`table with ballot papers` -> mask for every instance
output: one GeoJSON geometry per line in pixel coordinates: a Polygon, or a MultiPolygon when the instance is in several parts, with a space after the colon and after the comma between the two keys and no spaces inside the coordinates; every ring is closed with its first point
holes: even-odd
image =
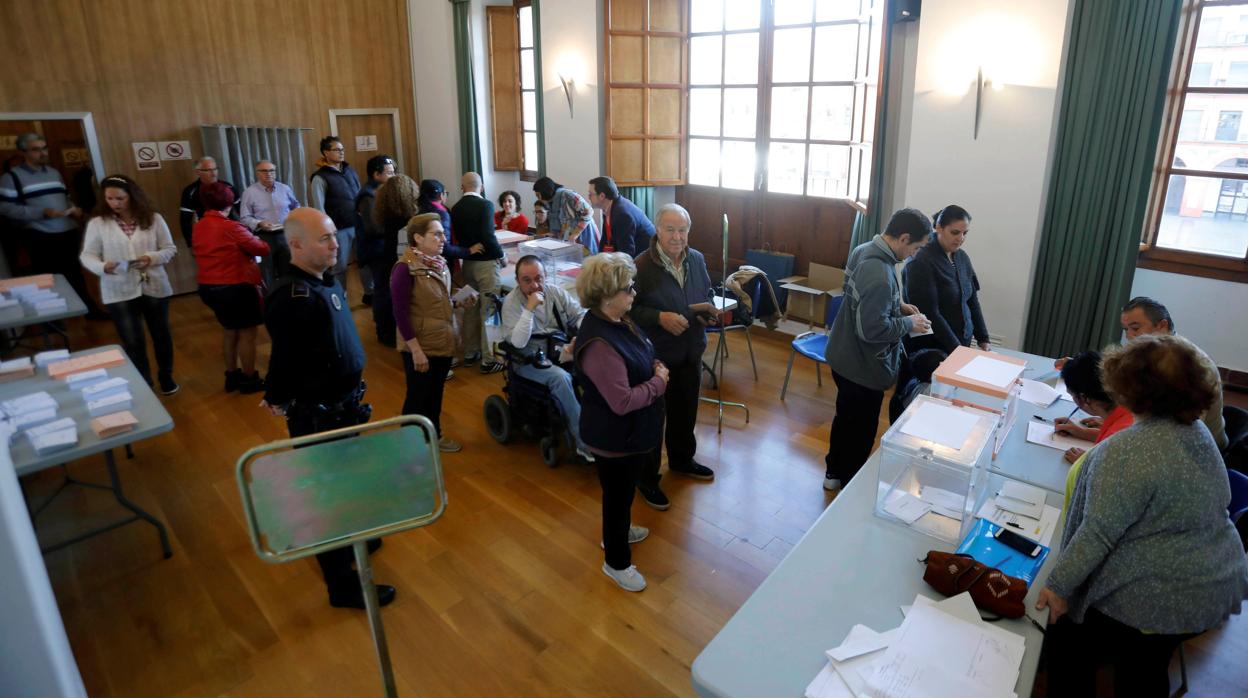
{"type": "Polygon", "coordinates": [[[1048,614],[1033,607],[1059,549],[1063,522],[1061,509],[1068,466],[1056,444],[1036,442],[1028,425],[1072,413],[1051,359],[1002,350],[972,355],[960,355],[951,370],[967,372],[941,386],[935,376],[931,396],[918,397],[881,438],[881,445],[793,549],[699,655],[692,667],[694,689],[704,696],[775,696],[905,698],[1031,695],[1048,614]],[[963,553],[1028,583],[1025,618],[985,621],[966,592],[946,599],[922,579],[929,550],[963,553]],[[1013,547],[999,534],[1002,529],[1022,537],[1013,547]]]}
{"type": "Polygon", "coordinates": [[[42,274],[38,275],[0,280],[0,331],[11,331],[12,335],[5,347],[6,352],[23,343],[29,328],[36,325],[42,328],[45,347],[52,333],[59,334],[68,348],[69,344],[68,334],[60,327],[51,323],[68,318],[87,314],[87,307],[62,274],[42,274]]]}
{"type": "MultiPolygon", "coordinates": [[[[171,554],[163,523],[124,497],[112,450],[172,430],[173,420],[119,346],[111,345],[81,351],[53,350],[0,363],[0,430],[7,434],[9,451],[16,474],[22,476],[103,452],[110,484],[85,483],[66,474],[66,484],[83,484],[112,491],[117,502],[134,515],[123,523],[142,519],[157,528],[166,558],[171,554]]],[[[47,552],[112,529],[123,522],[117,522],[43,549],[47,552]]],[[[31,507],[33,517],[37,517],[55,495],[31,507]]]]}

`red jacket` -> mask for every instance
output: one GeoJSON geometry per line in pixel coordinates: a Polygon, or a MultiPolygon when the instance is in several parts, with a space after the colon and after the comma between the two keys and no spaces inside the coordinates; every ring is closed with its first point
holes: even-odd
{"type": "MultiPolygon", "coordinates": [[[[529,222],[526,216],[522,214],[519,214],[507,223],[506,229],[511,232],[524,234],[528,232],[529,222]]],[[[504,212],[500,210],[495,212],[494,217],[495,230],[502,229],[502,221],[504,216],[504,212]]]]}
{"type": "Polygon", "coordinates": [[[269,245],[254,235],[241,223],[230,220],[218,211],[208,211],[195,225],[192,232],[193,250],[198,267],[198,283],[202,285],[261,284],[261,273],[253,257],[259,255],[268,255],[270,251],[269,245]]]}

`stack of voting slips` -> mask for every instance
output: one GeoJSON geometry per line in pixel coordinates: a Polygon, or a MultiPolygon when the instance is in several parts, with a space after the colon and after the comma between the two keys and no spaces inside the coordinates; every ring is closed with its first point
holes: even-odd
{"type": "Polygon", "coordinates": [[[53,290],[40,289],[29,286],[20,286],[13,289],[13,293],[27,312],[39,315],[67,311],[67,301],[53,290]]]}
{"type": "Polygon", "coordinates": [[[109,350],[78,356],[50,364],[47,369],[50,377],[58,379],[65,379],[74,374],[101,368],[108,368],[121,365],[126,361],[121,351],[117,349],[109,350]]]}
{"type": "Polygon", "coordinates": [[[66,417],[34,428],[27,429],[25,433],[37,455],[42,456],[76,446],[78,440],[76,422],[71,418],[66,417]]]}
{"type": "Polygon", "coordinates": [[[81,390],[89,386],[99,383],[108,379],[107,369],[99,368],[72,374],[66,378],[66,382],[71,390],[81,390]]]}
{"type": "Polygon", "coordinates": [[[138,422],[136,417],[129,411],[119,411],[96,418],[91,421],[91,427],[98,437],[102,439],[111,437],[134,429],[138,422]]]}
{"type": "Polygon", "coordinates": [[[132,396],[128,388],[128,382],[125,378],[115,377],[103,380],[87,386],[81,391],[89,413],[93,417],[98,417],[112,413],[130,410],[132,406],[132,396]]]}
{"type": "Polygon", "coordinates": [[[55,362],[65,360],[69,358],[69,351],[65,349],[45,351],[35,354],[34,361],[38,368],[44,369],[49,365],[55,362]]]}
{"type": "Polygon", "coordinates": [[[34,375],[35,369],[30,357],[23,357],[6,361],[0,362],[0,382],[4,382],[32,376],[34,375]]]}
{"type": "Polygon", "coordinates": [[[14,299],[0,298],[0,321],[5,323],[18,321],[24,318],[24,310],[18,301],[14,299]]]}
{"type": "Polygon", "coordinates": [[[46,392],[38,392],[11,399],[0,403],[0,409],[8,419],[15,430],[22,430],[56,420],[58,406],[55,400],[46,392]]]}
{"type": "Polygon", "coordinates": [[[841,645],[826,652],[828,662],[806,689],[805,698],[924,698],[934,696],[957,696],[964,698],[1013,697],[1025,648],[1024,637],[983,622],[968,593],[963,593],[936,603],[919,594],[913,605],[902,609],[905,619],[899,628],[880,633],[862,625],[854,626],[841,645]]]}

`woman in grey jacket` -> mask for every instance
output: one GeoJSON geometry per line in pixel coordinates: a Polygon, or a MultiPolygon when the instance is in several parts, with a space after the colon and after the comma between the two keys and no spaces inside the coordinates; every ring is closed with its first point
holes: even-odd
{"type": "Polygon", "coordinates": [[[836,413],[832,422],[824,488],[836,491],[857,473],[870,454],[876,435],[884,392],[896,382],[903,349],[900,341],[912,331],[926,332],[931,325],[916,307],[902,302],[895,266],[909,258],[925,243],[932,231],[930,219],[918,209],[906,208],[894,212],[884,232],[851,251],[847,262],[842,306],[833,323],[824,355],[837,386],[836,413]]]}
{"type": "Polygon", "coordinates": [[[1228,515],[1230,491],[1225,467],[1209,431],[1199,419],[1220,387],[1204,356],[1187,339],[1171,336],[1145,336],[1106,352],[1101,365],[1103,385],[1116,401],[1135,415],[1135,424],[1090,450],[1072,492],[1063,534],[1062,550],[1036,604],[1037,611],[1048,607],[1050,625],[1045,639],[1050,695],[1068,696],[1094,695],[1096,665],[1109,662],[1115,666],[1115,696],[1169,696],[1167,667],[1174,648],[1185,639],[1218,625],[1230,614],[1239,612],[1248,591],[1248,566],[1239,536],[1228,515]]]}

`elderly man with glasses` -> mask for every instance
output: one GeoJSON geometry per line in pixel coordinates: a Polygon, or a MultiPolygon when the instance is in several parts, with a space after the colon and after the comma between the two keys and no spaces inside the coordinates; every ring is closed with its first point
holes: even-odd
{"type": "Polygon", "coordinates": [[[234,196],[235,204],[230,210],[229,219],[238,220],[238,206],[239,196],[237,190],[230,182],[219,179],[219,169],[216,160],[208,155],[197,160],[195,166],[197,179],[184,188],[181,197],[179,216],[180,228],[188,249],[192,249],[192,233],[195,222],[204,217],[205,206],[200,197],[200,188],[219,180],[229,187],[234,196]]]}
{"type": "Polygon", "coordinates": [[[261,264],[262,275],[266,286],[271,287],[276,279],[284,275],[290,260],[290,254],[283,226],[288,214],[301,206],[290,186],[277,180],[277,168],[270,160],[261,160],[256,166],[256,181],[243,192],[240,205],[241,222],[269,245],[272,252],[261,264]]]}

